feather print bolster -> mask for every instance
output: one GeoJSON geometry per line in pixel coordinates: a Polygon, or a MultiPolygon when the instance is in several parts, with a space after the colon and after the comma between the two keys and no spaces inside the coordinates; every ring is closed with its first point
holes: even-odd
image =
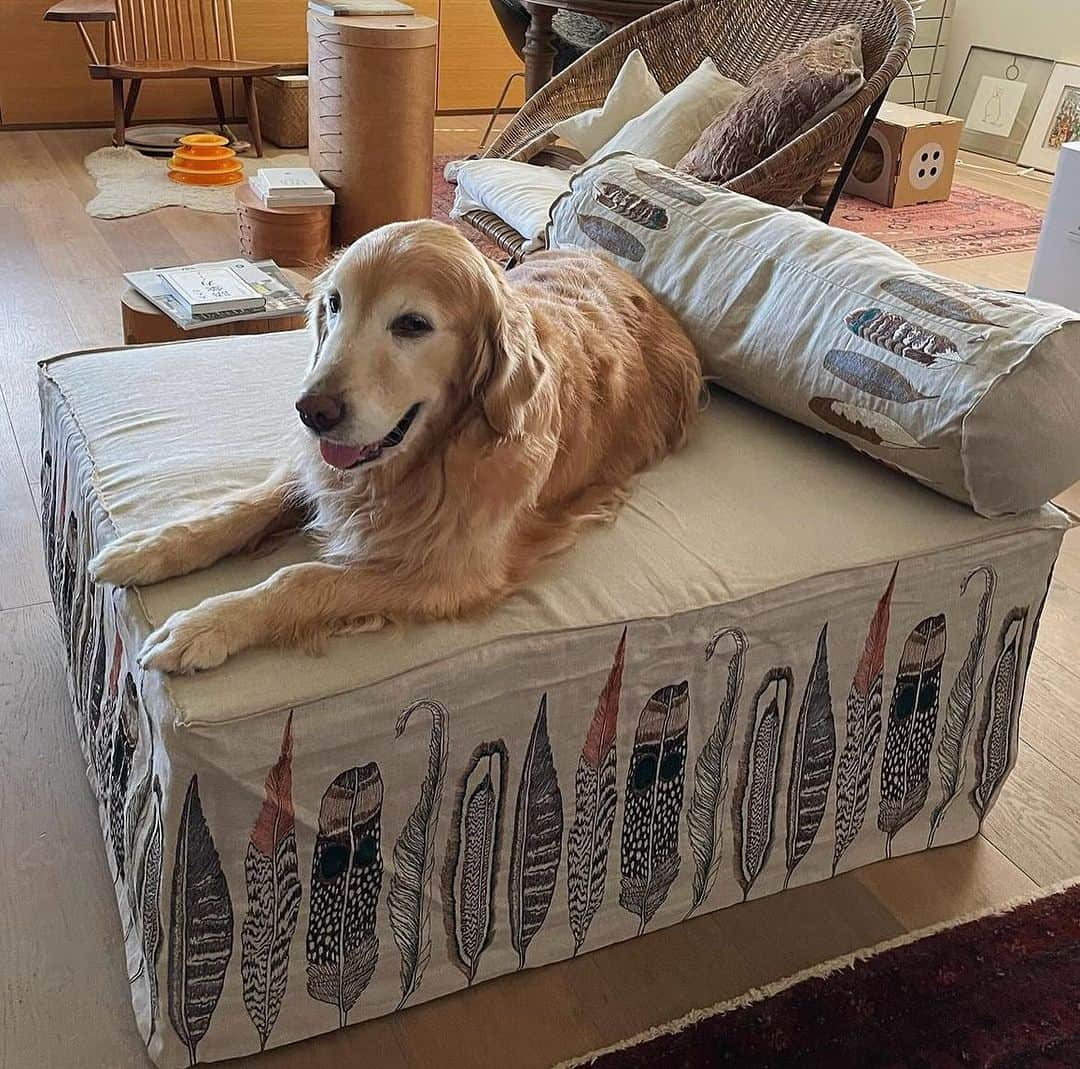
{"type": "Polygon", "coordinates": [[[788,797],[786,850],[787,862],[786,888],[795,869],[806,855],[812,845],[824,816],[836,755],[836,739],[829,676],[826,623],[821,630],[796,725],[788,797]]]}
{"type": "Polygon", "coordinates": [[[639,918],[638,934],[642,932],[665,900],[680,868],[679,835],[684,787],[690,705],[688,682],[663,687],[653,693],[640,714],[627,775],[621,848],[621,882],[620,905],[639,918]]]}
{"type": "Polygon", "coordinates": [[[617,805],[616,766],[616,734],[627,634],[624,627],[607,679],[598,699],[596,709],[586,735],[575,778],[575,816],[567,838],[567,886],[569,923],[574,940],[574,955],[584,943],[589,927],[604,898],[609,850],[617,805]]]}
{"type": "Polygon", "coordinates": [[[188,786],[178,828],[173,876],[168,961],[168,995],[169,1015],[174,1029],[187,1047],[191,1066],[197,1062],[197,1046],[206,1033],[223,988],[233,942],[233,915],[229,891],[217,851],[201,806],[197,775],[193,775],[188,786]]]}
{"type": "Polygon", "coordinates": [[[390,879],[387,903],[392,931],[401,956],[401,1007],[419,987],[431,954],[430,917],[431,886],[435,863],[436,839],[448,753],[447,713],[445,707],[435,700],[422,699],[403,709],[397,720],[396,737],[400,739],[414,711],[425,710],[430,713],[432,721],[427,770],[417,802],[400,833],[393,851],[393,872],[390,879]]]}
{"type": "Polygon", "coordinates": [[[747,727],[732,806],[735,856],[734,867],[736,878],[743,891],[744,902],[767,862],[772,848],[779,781],[779,766],[784,732],[790,706],[793,677],[791,668],[772,668],[765,676],[751,703],[752,715],[747,727]]]}
{"type": "Polygon", "coordinates": [[[929,791],[929,763],[936,731],[939,703],[941,674],[947,643],[946,620],[944,614],[923,619],[909,635],[901,654],[894,686],[882,763],[881,796],[878,819],[878,828],[887,835],[887,855],[891,855],[891,843],[897,832],[922,809],[929,791]]]}
{"type": "Polygon", "coordinates": [[[442,875],[443,914],[450,958],[471,986],[477,975],[481,956],[494,937],[494,904],[500,857],[508,759],[505,743],[501,739],[478,744],[458,784],[451,830],[442,875]]]}
{"type": "Polygon", "coordinates": [[[1013,727],[1016,722],[1024,669],[1023,646],[1028,609],[1013,608],[1006,616],[1001,626],[996,657],[987,681],[982,714],[978,725],[975,750],[976,764],[976,781],[969,797],[981,823],[994,802],[1015,757],[1015,741],[1013,727]]]}
{"type": "Polygon", "coordinates": [[[553,760],[547,724],[547,693],[541,699],[524,760],[517,798],[509,870],[508,891],[511,943],[519,957],[519,969],[524,967],[529,944],[545,922],[555,890],[562,850],[563,818],[562,797],[553,760]]]}
{"type": "Polygon", "coordinates": [[[348,1015],[370,981],[378,959],[377,908],[382,884],[381,829],[383,783],[378,764],[371,762],[340,773],[323,794],[319,812],[319,826],[313,855],[307,938],[307,989],[311,998],[337,1007],[339,1027],[348,1024],[348,1015]]]}
{"type": "Polygon", "coordinates": [[[846,704],[846,734],[844,746],[837,765],[835,839],[832,873],[836,873],[840,860],[862,828],[869,799],[871,776],[882,726],[881,711],[885,650],[888,636],[891,601],[898,569],[898,563],[872,617],[862,654],[858,663],[846,704]]]}
{"type": "Polygon", "coordinates": [[[264,1049],[279,1014],[287,985],[290,948],[297,924],[302,894],[299,872],[292,793],[293,714],[291,710],[285,723],[278,760],[267,774],[264,787],[265,798],[249,839],[245,859],[245,880],[249,905],[241,931],[241,968],[244,1004],[260,1039],[260,1050],[264,1049]]]}
{"type": "Polygon", "coordinates": [[[931,847],[948,808],[959,793],[966,778],[968,742],[974,718],[977,691],[982,680],[984,655],[997,579],[995,571],[990,566],[981,566],[965,577],[960,589],[961,597],[965,594],[970,580],[981,573],[985,583],[978,607],[973,635],[964,661],[958,671],[948,698],[946,714],[938,749],[938,763],[942,796],[932,815],[927,847],[931,847]]]}
{"type": "Polygon", "coordinates": [[[686,916],[693,913],[706,899],[718,875],[722,850],[722,824],[720,814],[725,801],[728,787],[728,762],[734,738],[734,731],[742,688],[748,640],[745,632],[737,628],[725,628],[715,633],[706,648],[706,661],[712,658],[720,641],[730,635],[736,647],[728,666],[727,685],[712,731],[698,755],[694,772],[694,788],[686,819],[688,835],[695,864],[691,904],[686,916]]]}

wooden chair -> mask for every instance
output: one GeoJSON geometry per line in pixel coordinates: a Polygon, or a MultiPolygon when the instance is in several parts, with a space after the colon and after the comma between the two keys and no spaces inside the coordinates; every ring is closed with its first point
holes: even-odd
{"type": "Polygon", "coordinates": [[[114,110],[114,145],[124,145],[126,125],[131,122],[143,79],[208,79],[219,124],[224,129],[226,118],[221,86],[221,78],[242,80],[253,145],[258,156],[264,155],[253,78],[277,73],[282,65],[237,60],[231,0],[61,0],[48,10],[44,20],[75,23],[88,54],[90,78],[111,81],[114,110]],[[102,24],[103,47],[100,56],[86,26],[96,23],[102,24]],[[125,99],[124,81],[130,82],[125,99]]]}

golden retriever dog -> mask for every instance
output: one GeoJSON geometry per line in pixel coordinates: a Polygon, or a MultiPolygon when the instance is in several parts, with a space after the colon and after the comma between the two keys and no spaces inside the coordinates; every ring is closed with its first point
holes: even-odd
{"type": "Polygon", "coordinates": [[[147,638],[141,664],[172,673],[211,668],[248,647],[272,644],[318,650],[329,636],[379,627],[391,620],[449,619],[486,610],[520,585],[542,559],[570,545],[585,524],[612,518],[634,474],[683,444],[698,408],[702,372],[692,344],[670,314],[631,276],[595,255],[571,251],[539,254],[505,274],[448,224],[421,221],[384,226],[354,243],[319,277],[309,316],[315,351],[296,406],[303,426],[279,469],[262,484],[230,496],[200,514],[120,537],[90,561],[93,578],[120,586],[151,584],[212,565],[290,527],[305,525],[319,543],[319,560],[282,567],[259,585],[213,597],[174,615],[147,638]]]}

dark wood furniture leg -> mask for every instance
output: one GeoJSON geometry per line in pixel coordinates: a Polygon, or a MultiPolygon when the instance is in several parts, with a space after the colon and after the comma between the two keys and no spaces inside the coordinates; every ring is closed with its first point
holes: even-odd
{"type": "Polygon", "coordinates": [[[245,96],[248,124],[251,132],[252,142],[256,152],[256,156],[261,158],[263,154],[262,138],[253,78],[245,76],[242,80],[245,96]]]}
{"type": "Polygon", "coordinates": [[[221,86],[219,78],[209,78],[209,82],[220,130],[224,132],[226,121],[226,117],[221,86]]]}
{"type": "Polygon", "coordinates": [[[123,147],[125,143],[125,109],[124,88],[123,79],[112,79],[112,89],[114,120],[114,134],[113,139],[115,147],[123,147]]]}
{"type": "Polygon", "coordinates": [[[820,219],[823,223],[828,224],[841,194],[858,158],[885,99],[884,92],[872,104],[865,115],[821,213],[820,219]]]}
{"type": "Polygon", "coordinates": [[[530,23],[526,33],[523,55],[525,63],[525,95],[527,100],[551,80],[556,52],[553,45],[552,21],[556,10],[552,8],[526,3],[530,16],[530,23]]]}
{"type": "Polygon", "coordinates": [[[124,117],[125,127],[131,124],[136,104],[141,87],[141,79],[132,79],[129,88],[124,111],[124,117]]]}

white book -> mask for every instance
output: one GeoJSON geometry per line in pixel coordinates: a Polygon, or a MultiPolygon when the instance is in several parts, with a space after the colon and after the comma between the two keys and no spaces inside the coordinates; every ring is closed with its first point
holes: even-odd
{"type": "Polygon", "coordinates": [[[317,188],[301,186],[283,186],[276,188],[269,188],[266,182],[256,175],[249,178],[249,184],[253,191],[267,207],[279,207],[317,205],[334,205],[335,195],[333,190],[320,184],[317,188]]]}
{"type": "Polygon", "coordinates": [[[286,190],[321,190],[326,188],[320,177],[314,169],[309,167],[297,168],[260,168],[257,172],[256,177],[261,186],[269,191],[286,190]]]}
{"type": "Polygon", "coordinates": [[[245,278],[230,262],[220,263],[207,263],[162,270],[159,274],[166,288],[177,300],[185,313],[189,316],[228,311],[237,312],[262,310],[265,306],[265,297],[257,291],[250,282],[259,280],[245,278]]]}
{"type": "Polygon", "coordinates": [[[411,15],[415,13],[412,7],[397,0],[310,0],[308,8],[320,14],[335,16],[411,15]]]}

